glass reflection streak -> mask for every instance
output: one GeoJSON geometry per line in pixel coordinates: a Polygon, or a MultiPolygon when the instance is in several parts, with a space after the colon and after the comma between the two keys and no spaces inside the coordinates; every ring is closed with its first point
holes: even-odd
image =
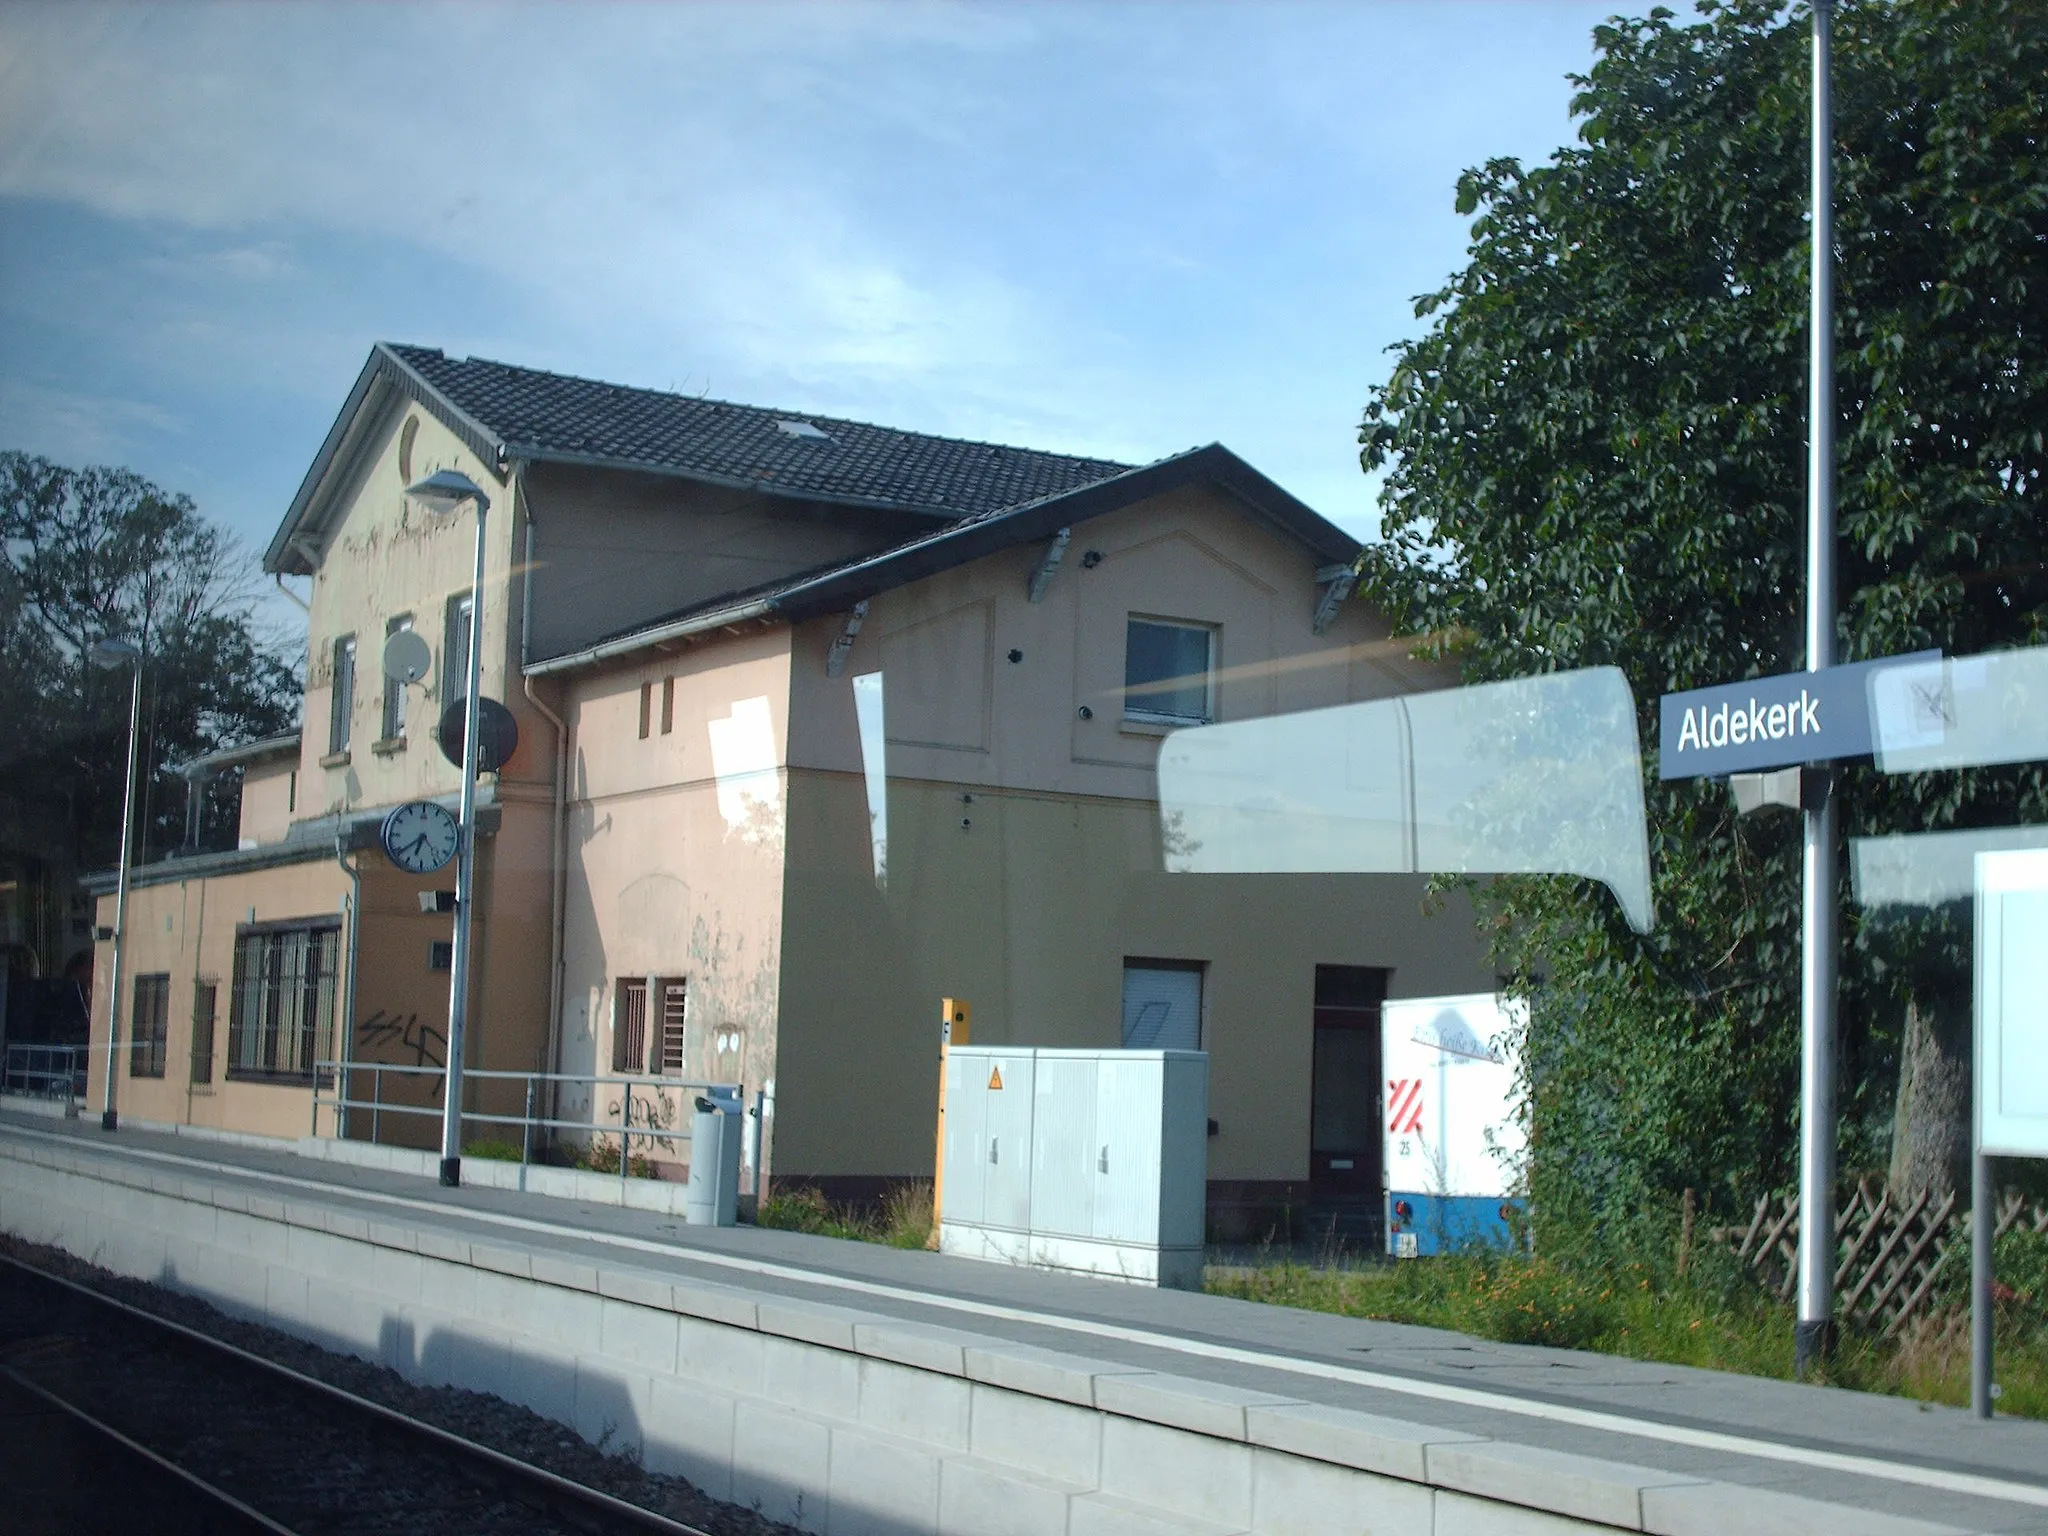
{"type": "Polygon", "coordinates": [[[1162,744],[1158,770],[1165,867],[1181,873],[1546,873],[1585,876],[1608,886],[1637,932],[1654,927],[1638,730],[1633,696],[1619,668],[1593,668],[1178,731],[1162,744]]]}

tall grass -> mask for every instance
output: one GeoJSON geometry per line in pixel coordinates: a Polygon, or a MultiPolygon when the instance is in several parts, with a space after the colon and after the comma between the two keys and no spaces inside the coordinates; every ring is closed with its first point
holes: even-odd
{"type": "Polygon", "coordinates": [[[756,1220],[760,1226],[912,1249],[926,1248],[933,1228],[931,1181],[910,1180],[889,1185],[878,1207],[832,1202],[814,1186],[776,1187],[760,1207],[756,1220]]]}
{"type": "MultiPolygon", "coordinates": [[[[1553,1259],[1499,1254],[1464,1254],[1330,1270],[1287,1262],[1210,1271],[1205,1289],[1217,1294],[1350,1316],[1439,1327],[1502,1342],[1584,1349],[1636,1359],[1785,1379],[1792,1377],[1793,1310],[1748,1284],[1727,1265],[1703,1263],[1684,1273],[1642,1264],[1570,1265],[1553,1259]]],[[[1951,1300],[1889,1339],[1849,1328],[1823,1378],[1834,1385],[1958,1405],[1969,1400],[1968,1315],[1951,1300]]],[[[2048,1418],[2048,1313],[2016,1287],[2003,1291],[1996,1329],[2001,1412],[2048,1418]]]]}

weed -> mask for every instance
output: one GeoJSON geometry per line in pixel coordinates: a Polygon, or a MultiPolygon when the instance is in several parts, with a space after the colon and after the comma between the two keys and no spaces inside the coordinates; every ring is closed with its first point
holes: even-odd
{"type": "MultiPolygon", "coordinates": [[[[615,1176],[619,1171],[620,1148],[613,1142],[595,1141],[577,1155],[575,1165],[586,1170],[615,1176]]],[[[629,1177],[651,1179],[660,1177],[652,1161],[643,1155],[636,1153],[630,1158],[629,1177]]]]}
{"type": "MultiPolygon", "coordinates": [[[[1337,1270],[1285,1263],[1211,1272],[1205,1289],[1213,1293],[1352,1316],[1440,1327],[1498,1341],[1580,1348],[1638,1359],[1786,1379],[1793,1375],[1791,1307],[1711,1263],[1694,1263],[1683,1273],[1633,1262],[1576,1265],[1504,1254],[1464,1254],[1337,1270]]],[[[1960,1405],[1969,1397],[1968,1313],[1946,1306],[1886,1339],[1875,1331],[1846,1328],[1825,1380],[1837,1386],[1960,1405]]],[[[2048,1295],[2048,1263],[2030,1273],[2028,1243],[2014,1243],[1997,1325],[1997,1369],[2002,1413],[2048,1418],[2048,1313],[2030,1298],[2048,1295]]],[[[2010,1233],[1999,1245],[2003,1265],[2010,1233]]]]}
{"type": "Polygon", "coordinates": [[[518,1163],[525,1160],[520,1144],[507,1140],[494,1138],[479,1138],[464,1144],[463,1156],[467,1158],[518,1163]]]}
{"type": "Polygon", "coordinates": [[[775,1187],[760,1207],[756,1219],[759,1226],[914,1249],[925,1248],[932,1228],[932,1189],[929,1181],[913,1180],[892,1185],[885,1193],[878,1211],[850,1205],[836,1205],[814,1186],[775,1187]]]}

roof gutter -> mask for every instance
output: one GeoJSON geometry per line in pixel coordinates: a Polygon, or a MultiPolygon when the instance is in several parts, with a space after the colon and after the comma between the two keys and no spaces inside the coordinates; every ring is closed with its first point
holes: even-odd
{"type": "Polygon", "coordinates": [[[609,640],[577,652],[526,664],[523,670],[528,676],[543,676],[568,671],[656,646],[667,641],[687,638],[756,619],[782,617],[774,599],[758,599],[685,618],[609,640]]]}

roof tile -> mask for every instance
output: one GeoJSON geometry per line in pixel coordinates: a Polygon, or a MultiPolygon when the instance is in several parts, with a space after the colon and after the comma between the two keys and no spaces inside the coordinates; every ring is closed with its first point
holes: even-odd
{"type": "Polygon", "coordinates": [[[1116,462],[926,435],[833,418],[627,387],[477,359],[450,359],[437,349],[391,344],[390,351],[460,410],[494,434],[514,458],[577,458],[736,483],[767,481],[790,496],[919,510],[955,519],[978,517],[1111,478],[1130,467],[1116,462]]]}

